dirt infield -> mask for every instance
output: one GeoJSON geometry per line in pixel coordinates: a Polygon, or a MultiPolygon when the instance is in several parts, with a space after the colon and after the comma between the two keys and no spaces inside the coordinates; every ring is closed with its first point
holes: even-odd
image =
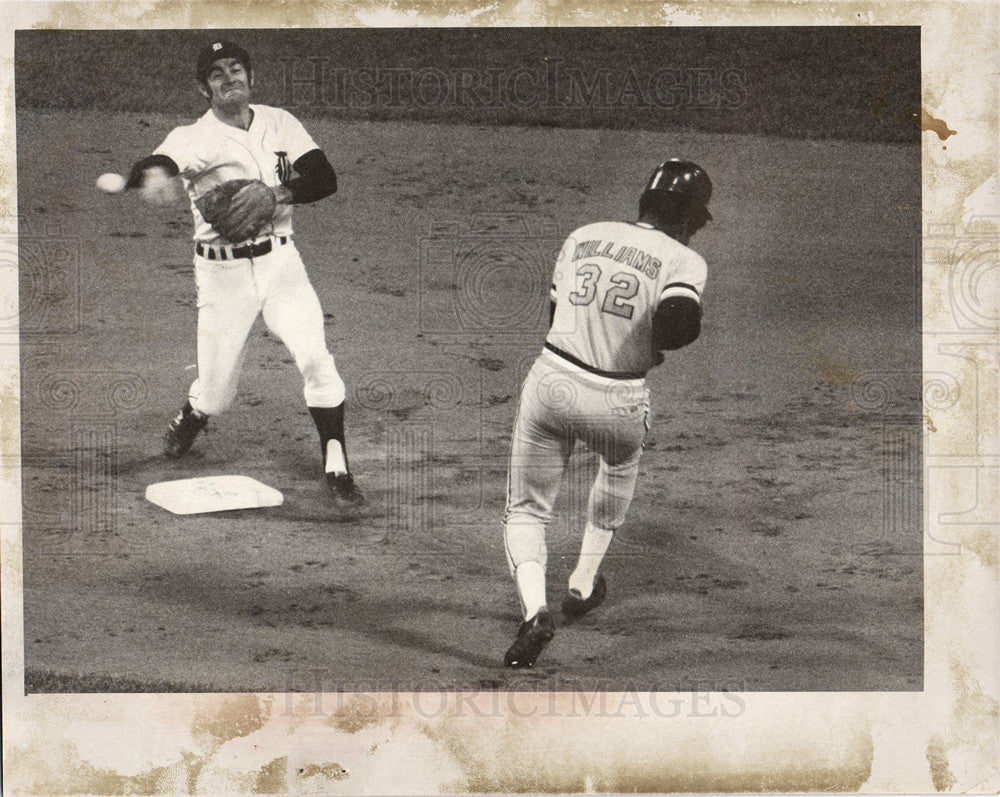
{"type": "MultiPolygon", "coordinates": [[[[324,500],[315,435],[288,352],[258,325],[251,339],[239,397],[187,459],[171,464],[159,455],[160,438],[193,376],[195,312],[188,210],[155,211],[93,191],[93,178],[151,149],[178,120],[154,115],[22,111],[18,113],[26,689],[30,691],[358,691],[470,689],[737,690],[918,690],[922,685],[920,238],[920,147],[722,135],[311,120],[309,129],[337,167],[342,189],[333,199],[296,211],[296,239],[328,316],[328,337],[348,387],[351,461],[372,502],[360,517],[343,517],[324,500]],[[704,164],[717,186],[713,222],[694,242],[710,267],[703,337],[650,374],[654,436],[644,457],[635,502],[605,564],[610,597],[599,613],[559,630],[533,672],[506,672],[499,661],[517,626],[516,596],[503,559],[501,527],[508,442],[519,385],[543,340],[552,256],[565,234],[587,220],[632,217],[638,189],[655,160],[678,153],[704,164]],[[210,516],[175,517],[144,501],[144,488],[155,480],[243,472],[283,491],[283,507],[210,516]]],[[[549,598],[557,606],[574,559],[591,463],[578,454],[549,536],[549,598]]]]}

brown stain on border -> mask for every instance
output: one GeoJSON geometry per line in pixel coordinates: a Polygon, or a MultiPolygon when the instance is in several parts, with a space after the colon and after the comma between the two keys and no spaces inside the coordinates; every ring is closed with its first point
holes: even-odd
{"type": "Polygon", "coordinates": [[[228,698],[220,705],[214,707],[211,711],[197,714],[193,719],[191,727],[193,736],[208,736],[215,744],[221,744],[232,739],[248,735],[264,727],[270,717],[272,699],[252,694],[244,694],[228,698]]]}
{"type": "Polygon", "coordinates": [[[307,764],[299,768],[296,773],[299,778],[307,778],[319,775],[334,780],[344,780],[348,778],[349,774],[348,770],[338,763],[334,762],[325,762],[321,764],[307,764]]]}
{"type": "Polygon", "coordinates": [[[53,2],[47,8],[48,14],[30,25],[34,29],[60,30],[113,28],[117,27],[206,29],[206,33],[212,29],[253,27],[260,28],[292,26],[292,16],[296,27],[324,27],[334,23],[341,25],[357,24],[350,6],[325,0],[300,0],[252,4],[252,25],[247,25],[247,3],[239,0],[215,0],[211,3],[188,0],[155,0],[125,7],[119,2],[76,3],[72,2],[53,2]]]}
{"type": "Polygon", "coordinates": [[[976,556],[982,566],[991,570],[995,573],[1000,563],[1000,551],[998,551],[998,544],[992,526],[983,524],[983,526],[970,526],[968,531],[959,537],[959,542],[963,548],[976,556]]]}
{"type": "Polygon", "coordinates": [[[941,140],[945,140],[951,135],[957,135],[957,130],[951,130],[943,120],[936,118],[932,115],[923,107],[920,108],[920,125],[922,131],[932,131],[936,133],[941,140]]]}
{"type": "MultiPolygon", "coordinates": [[[[996,771],[996,752],[1000,747],[1000,700],[985,691],[981,682],[969,666],[957,658],[953,658],[950,669],[953,698],[952,721],[939,741],[940,749],[947,765],[947,753],[952,750],[961,751],[960,757],[968,770],[971,761],[976,761],[978,771],[996,771]]],[[[946,784],[951,773],[950,767],[939,771],[941,782],[946,784]]],[[[968,789],[968,784],[964,784],[963,790],[968,789]]],[[[934,787],[939,787],[936,779],[934,787]]]]}
{"type": "MultiPolygon", "coordinates": [[[[13,232],[14,224],[8,221],[16,218],[17,210],[16,183],[15,177],[16,169],[14,148],[10,147],[8,151],[9,164],[0,160],[0,216],[5,217],[0,232],[13,232]]],[[[16,123],[4,116],[0,118],[0,140],[12,142],[15,138],[16,123]]],[[[3,91],[3,108],[15,109],[15,92],[13,84],[3,91]]],[[[13,72],[13,59],[4,59],[3,70],[13,72]]]]}
{"type": "Polygon", "coordinates": [[[934,116],[923,106],[913,105],[901,112],[893,121],[897,125],[910,122],[918,126],[922,132],[930,131],[936,133],[940,140],[945,140],[952,135],[957,135],[957,131],[950,129],[945,121],[934,116]]]}
{"type": "Polygon", "coordinates": [[[331,715],[327,724],[346,733],[354,734],[366,728],[381,724],[394,716],[394,708],[390,700],[372,701],[362,699],[358,697],[350,697],[342,707],[331,715]]]}
{"type": "Polygon", "coordinates": [[[253,791],[258,794],[279,794],[288,792],[287,780],[288,768],[288,756],[277,758],[260,768],[253,791]]]}
{"type": "Polygon", "coordinates": [[[836,756],[803,756],[794,752],[795,745],[776,745],[767,758],[705,749],[698,749],[688,741],[678,750],[658,757],[655,751],[669,749],[670,732],[655,740],[664,727],[653,727],[626,744],[619,725],[595,725],[596,735],[607,734],[606,745],[594,747],[584,732],[560,736],[545,744],[546,731],[527,722],[509,721],[494,728],[489,737],[471,738],[465,723],[445,724],[428,732],[450,755],[464,773],[463,791],[474,793],[746,793],[763,792],[800,793],[818,791],[845,793],[858,791],[871,776],[874,753],[873,738],[866,722],[842,729],[847,737],[836,756]],[[627,748],[634,758],[621,754],[627,748]]]}
{"type": "Polygon", "coordinates": [[[13,429],[19,424],[20,416],[20,398],[15,383],[0,387],[0,451],[7,462],[16,462],[20,456],[20,444],[19,437],[13,433],[13,429]]]}
{"type": "Polygon", "coordinates": [[[938,792],[947,791],[957,784],[957,779],[950,768],[947,757],[947,749],[940,735],[934,735],[929,741],[926,752],[926,757],[930,767],[931,778],[935,788],[938,792]]]}

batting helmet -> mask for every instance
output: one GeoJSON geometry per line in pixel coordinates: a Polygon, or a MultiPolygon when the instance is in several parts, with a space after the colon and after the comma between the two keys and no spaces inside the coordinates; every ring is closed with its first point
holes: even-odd
{"type": "Polygon", "coordinates": [[[200,52],[197,62],[197,78],[200,83],[207,84],[207,79],[213,65],[218,59],[232,58],[240,62],[248,74],[252,73],[252,65],[249,53],[237,44],[227,41],[216,41],[207,46],[200,52]]]}
{"type": "Polygon", "coordinates": [[[652,174],[640,200],[640,213],[647,206],[662,204],[657,200],[669,198],[676,211],[687,217],[695,216],[704,221],[713,219],[707,207],[712,194],[712,186],[710,178],[704,169],[693,162],[671,159],[658,165],[652,174]]]}

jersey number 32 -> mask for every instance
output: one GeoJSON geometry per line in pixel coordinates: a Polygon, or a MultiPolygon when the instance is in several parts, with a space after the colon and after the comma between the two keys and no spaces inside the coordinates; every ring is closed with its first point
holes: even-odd
{"type": "MultiPolygon", "coordinates": [[[[610,278],[611,285],[605,293],[600,309],[604,312],[631,320],[635,307],[626,301],[636,296],[639,289],[639,279],[635,274],[625,271],[619,271],[610,278]]],[[[576,270],[577,289],[569,294],[569,301],[575,306],[585,306],[591,304],[596,297],[598,285],[602,272],[600,266],[595,263],[584,263],[576,270]]]]}

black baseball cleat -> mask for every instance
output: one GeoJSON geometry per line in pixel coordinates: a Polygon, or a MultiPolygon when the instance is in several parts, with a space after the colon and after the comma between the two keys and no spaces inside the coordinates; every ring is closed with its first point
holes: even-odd
{"type": "Polygon", "coordinates": [[[530,620],[524,621],[520,626],[516,640],[507,651],[504,657],[504,665],[513,668],[528,668],[532,667],[545,646],[555,636],[555,627],[554,622],[547,608],[543,608],[530,620]]]}
{"type": "Polygon", "coordinates": [[[208,417],[195,413],[189,402],[184,405],[180,413],[171,421],[164,437],[164,454],[169,458],[173,459],[180,458],[189,451],[199,433],[207,427],[208,417]]]}
{"type": "Polygon", "coordinates": [[[342,507],[358,507],[365,503],[364,495],[357,486],[351,473],[340,474],[326,473],[327,484],[336,504],[342,507]]]}
{"type": "Polygon", "coordinates": [[[601,605],[607,594],[607,585],[604,576],[599,574],[596,579],[590,596],[586,600],[582,598],[577,590],[571,589],[562,604],[562,612],[565,617],[572,620],[581,617],[601,605]]]}

